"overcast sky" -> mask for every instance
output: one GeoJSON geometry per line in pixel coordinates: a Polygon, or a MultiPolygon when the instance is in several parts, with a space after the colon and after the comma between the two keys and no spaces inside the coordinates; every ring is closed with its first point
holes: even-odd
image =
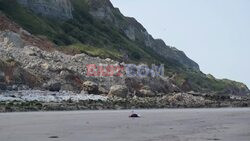
{"type": "Polygon", "coordinates": [[[243,82],[250,87],[250,38],[250,0],[111,0],[115,7],[118,7],[125,16],[135,17],[143,25],[154,38],[161,38],[169,45],[174,46],[179,49],[184,51],[188,56],[200,65],[201,70],[205,73],[209,73],[218,78],[226,78],[243,82]]]}

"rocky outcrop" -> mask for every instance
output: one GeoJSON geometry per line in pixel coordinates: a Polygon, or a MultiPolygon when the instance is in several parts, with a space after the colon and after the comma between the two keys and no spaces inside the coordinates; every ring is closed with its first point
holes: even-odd
{"type": "Polygon", "coordinates": [[[34,12],[41,15],[53,18],[58,18],[64,20],[72,19],[73,17],[72,12],[73,8],[71,4],[70,0],[17,0],[20,4],[28,8],[34,12]]]}

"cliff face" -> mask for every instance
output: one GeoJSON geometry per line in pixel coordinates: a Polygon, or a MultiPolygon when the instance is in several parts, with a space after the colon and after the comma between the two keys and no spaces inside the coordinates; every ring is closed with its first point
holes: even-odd
{"type": "Polygon", "coordinates": [[[154,39],[147,31],[136,19],[128,17],[125,17],[119,10],[119,9],[113,7],[113,6],[109,0],[89,0],[88,4],[90,8],[90,14],[96,18],[100,20],[102,20],[115,26],[125,33],[125,35],[131,40],[140,43],[142,43],[144,48],[149,48],[155,51],[157,54],[165,59],[169,59],[177,61],[187,68],[191,68],[196,70],[200,70],[198,64],[193,61],[186,56],[185,53],[176,49],[166,45],[163,40],[159,39],[154,39]]]}
{"type": "Polygon", "coordinates": [[[53,18],[59,18],[63,20],[71,19],[73,18],[72,13],[72,6],[70,1],[68,0],[17,0],[17,2],[26,7],[30,9],[36,13],[39,14],[53,18]]]}
{"type": "MultiPolygon", "coordinates": [[[[133,18],[123,16],[119,9],[113,7],[112,3],[108,0],[89,0],[87,2],[89,9],[89,13],[95,18],[106,22],[117,28],[123,32],[131,41],[139,43],[142,49],[145,48],[149,48],[156,52],[155,53],[163,58],[178,62],[187,68],[191,68],[195,70],[199,70],[198,64],[193,61],[186,56],[183,52],[171,47],[167,46],[163,41],[159,39],[155,40],[147,31],[142,25],[133,18]]],[[[54,18],[67,19],[73,19],[72,12],[73,8],[70,0],[35,0],[37,1],[31,0],[16,0],[21,4],[26,7],[27,7],[38,14],[54,18]]]]}
{"type": "Polygon", "coordinates": [[[113,7],[112,3],[108,0],[7,0],[0,0],[0,62],[0,66],[0,86],[16,85],[23,84],[33,87],[38,87],[43,89],[64,90],[72,91],[73,90],[80,91],[82,82],[88,80],[95,82],[106,91],[113,85],[118,84],[123,85],[127,85],[131,93],[138,92],[142,92],[154,94],[161,93],[166,94],[177,91],[215,92],[215,93],[243,95],[250,92],[244,84],[228,80],[219,80],[213,77],[209,77],[199,71],[199,66],[181,51],[173,47],[167,46],[162,39],[154,39],[141,24],[133,18],[125,17],[118,9],[113,7]],[[123,62],[127,63],[148,64],[165,64],[166,79],[153,79],[149,78],[141,79],[137,78],[127,79],[91,78],[84,77],[84,70],[83,66],[87,64],[96,64],[101,63],[108,64],[107,60],[115,60],[111,62],[117,64],[123,62]],[[14,73],[17,70],[22,70],[26,74],[14,73]],[[7,72],[13,72],[8,75],[6,76],[7,72]],[[14,62],[16,66],[10,64],[14,62]],[[58,23],[57,19],[61,19],[58,23]],[[24,79],[29,77],[29,80],[24,79]]]}

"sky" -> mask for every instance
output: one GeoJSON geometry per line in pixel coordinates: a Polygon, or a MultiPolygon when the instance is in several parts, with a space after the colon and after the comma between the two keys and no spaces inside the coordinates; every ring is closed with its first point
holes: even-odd
{"type": "Polygon", "coordinates": [[[119,8],[122,13],[127,16],[136,18],[148,31],[155,38],[160,38],[164,40],[167,45],[173,46],[185,52],[187,56],[199,64],[201,71],[207,74],[211,74],[218,78],[225,78],[246,83],[250,89],[250,18],[250,0],[111,0],[114,6],[119,8]]]}

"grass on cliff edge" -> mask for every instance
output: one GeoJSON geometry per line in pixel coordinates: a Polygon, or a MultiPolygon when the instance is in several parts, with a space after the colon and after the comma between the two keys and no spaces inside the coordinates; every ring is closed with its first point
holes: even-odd
{"type": "Polygon", "coordinates": [[[113,58],[121,58],[122,55],[118,52],[115,50],[109,50],[105,48],[101,48],[95,47],[89,45],[85,45],[80,43],[76,44],[74,44],[67,46],[62,46],[60,50],[61,50],[66,53],[71,54],[77,54],[84,53],[89,55],[90,56],[104,58],[110,58],[108,57],[113,56],[113,58]]]}

